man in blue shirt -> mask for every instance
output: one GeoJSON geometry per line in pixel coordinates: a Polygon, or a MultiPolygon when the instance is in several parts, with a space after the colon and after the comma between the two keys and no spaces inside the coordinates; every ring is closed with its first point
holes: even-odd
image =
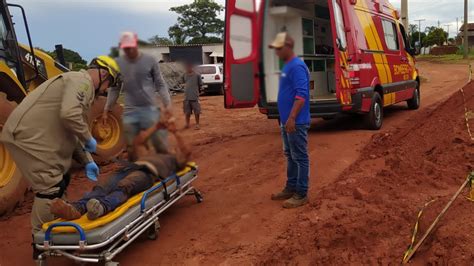
{"type": "Polygon", "coordinates": [[[309,161],[307,149],[308,143],[307,139],[311,121],[309,103],[309,71],[305,63],[299,58],[295,54],[293,50],[294,45],[294,41],[285,31],[278,34],[273,42],[269,47],[275,49],[276,55],[286,63],[281,72],[278,97],[278,107],[280,118],[280,124],[285,156],[287,157],[287,182],[285,188],[281,192],[272,195],[272,200],[285,200],[283,208],[295,208],[303,205],[308,202],[307,193],[308,189],[309,169],[309,161]]]}

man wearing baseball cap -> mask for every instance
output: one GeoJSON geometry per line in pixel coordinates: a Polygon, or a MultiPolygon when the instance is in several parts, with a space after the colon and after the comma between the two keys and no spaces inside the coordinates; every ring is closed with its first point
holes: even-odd
{"type": "MultiPolygon", "coordinates": [[[[130,32],[122,32],[120,39],[120,47],[123,51],[124,55],[116,59],[120,67],[121,71],[122,86],[118,86],[109,90],[107,102],[104,112],[103,119],[108,119],[108,113],[111,108],[116,102],[122,89],[125,100],[125,107],[123,119],[124,132],[127,140],[128,148],[129,160],[133,161],[135,156],[132,148],[134,138],[138,135],[141,130],[145,130],[158,122],[160,118],[160,113],[159,102],[161,102],[168,111],[171,104],[170,94],[167,85],[162,76],[158,61],[151,56],[140,52],[138,48],[138,38],[136,33],[130,32]]],[[[167,153],[167,132],[164,130],[160,130],[151,137],[152,143],[157,153],[167,153]]]]}
{"type": "Polygon", "coordinates": [[[299,58],[295,54],[293,50],[294,44],[293,38],[287,32],[282,32],[277,34],[276,38],[269,47],[275,50],[276,55],[286,63],[281,71],[278,98],[278,108],[280,116],[280,123],[281,131],[284,147],[284,153],[287,158],[287,180],[285,188],[280,192],[272,195],[272,200],[286,200],[283,204],[283,208],[293,208],[301,206],[308,202],[307,194],[308,190],[309,168],[309,161],[307,149],[308,143],[307,137],[311,121],[309,103],[309,71],[305,63],[299,58]]]}

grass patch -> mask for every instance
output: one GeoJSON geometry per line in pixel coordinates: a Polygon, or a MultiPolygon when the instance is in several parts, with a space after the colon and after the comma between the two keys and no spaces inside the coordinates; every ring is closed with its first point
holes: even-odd
{"type": "Polygon", "coordinates": [[[440,63],[455,64],[468,64],[469,60],[474,60],[474,54],[470,54],[468,60],[464,59],[463,60],[463,55],[455,54],[451,54],[447,55],[443,55],[439,56],[431,55],[420,55],[415,58],[420,61],[424,61],[440,63]]]}

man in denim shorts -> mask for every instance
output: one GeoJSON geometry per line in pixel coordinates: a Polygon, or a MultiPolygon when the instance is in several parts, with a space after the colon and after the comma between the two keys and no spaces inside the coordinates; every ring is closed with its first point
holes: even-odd
{"type": "Polygon", "coordinates": [[[185,98],[183,104],[183,110],[186,117],[186,124],[185,128],[190,128],[190,117],[193,112],[195,116],[196,124],[195,129],[197,130],[201,129],[199,124],[200,118],[201,108],[199,100],[199,95],[202,88],[202,80],[200,75],[194,72],[192,63],[187,62],[186,65],[186,72],[183,76],[183,82],[185,85],[185,98]]]}

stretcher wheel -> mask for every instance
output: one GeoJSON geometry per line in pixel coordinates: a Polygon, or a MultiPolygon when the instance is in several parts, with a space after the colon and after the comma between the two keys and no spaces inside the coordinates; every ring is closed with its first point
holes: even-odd
{"type": "Polygon", "coordinates": [[[194,192],[195,197],[198,203],[201,203],[203,201],[203,197],[200,191],[199,191],[195,189],[194,192]]]}
{"type": "Polygon", "coordinates": [[[147,238],[150,240],[155,240],[159,237],[160,225],[159,221],[157,219],[153,225],[148,228],[147,233],[147,238]]]}
{"type": "Polygon", "coordinates": [[[35,265],[38,266],[47,266],[47,261],[44,259],[38,259],[36,260],[35,261],[35,265]]]}

